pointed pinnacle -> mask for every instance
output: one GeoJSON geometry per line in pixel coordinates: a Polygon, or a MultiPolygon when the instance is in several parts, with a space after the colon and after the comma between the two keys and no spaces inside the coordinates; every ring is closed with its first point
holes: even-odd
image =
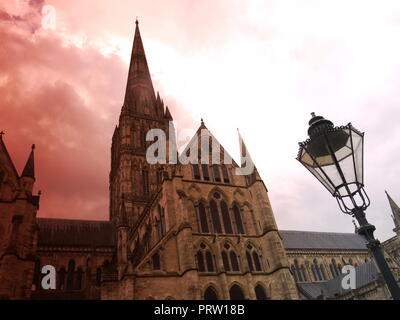
{"type": "Polygon", "coordinates": [[[21,177],[29,177],[35,179],[35,174],[34,157],[34,153],[35,145],[33,144],[31,148],[31,152],[24,168],[22,173],[21,177]]]}

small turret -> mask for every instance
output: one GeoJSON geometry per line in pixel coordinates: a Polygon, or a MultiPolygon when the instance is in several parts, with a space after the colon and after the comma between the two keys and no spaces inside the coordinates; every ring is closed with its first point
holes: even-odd
{"type": "Polygon", "coordinates": [[[21,175],[21,183],[24,191],[30,194],[32,194],[34,182],[35,182],[35,172],[34,155],[35,145],[32,145],[31,152],[21,175]]]}
{"type": "Polygon", "coordinates": [[[395,232],[399,235],[400,235],[400,208],[396,203],[390,196],[387,191],[384,192],[386,193],[392,212],[392,218],[394,222],[395,228],[392,230],[395,232]]]}

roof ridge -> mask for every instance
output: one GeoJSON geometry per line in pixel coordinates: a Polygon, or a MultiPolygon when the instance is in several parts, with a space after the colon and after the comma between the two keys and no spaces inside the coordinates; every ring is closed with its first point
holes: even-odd
{"type": "Polygon", "coordinates": [[[298,230],[279,230],[279,232],[288,232],[305,233],[310,233],[327,234],[339,234],[344,235],[342,234],[349,235],[354,235],[358,236],[360,235],[350,232],[347,233],[343,232],[335,232],[331,231],[327,232],[323,231],[316,231],[298,230]]]}

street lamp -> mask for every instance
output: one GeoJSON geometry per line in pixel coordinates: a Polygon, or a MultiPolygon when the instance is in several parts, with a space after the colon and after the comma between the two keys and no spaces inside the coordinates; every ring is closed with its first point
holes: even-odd
{"type": "Polygon", "coordinates": [[[303,142],[299,143],[300,147],[297,158],[325,187],[336,199],[342,212],[350,215],[356,218],[360,226],[357,232],[367,240],[367,246],[371,251],[378,266],[385,280],[389,290],[394,300],[400,300],[400,290],[394,277],[384,257],[380,243],[374,236],[375,226],[368,223],[364,211],[370,205],[370,201],[364,189],[363,162],[364,134],[355,129],[350,122],[347,126],[335,127],[332,122],[312,113],[312,118],[309,122],[309,127],[308,131],[309,139],[303,142]]]}

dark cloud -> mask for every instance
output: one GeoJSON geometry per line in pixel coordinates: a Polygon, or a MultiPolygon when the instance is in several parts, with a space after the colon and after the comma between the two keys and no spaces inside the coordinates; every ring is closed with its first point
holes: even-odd
{"type": "MultiPolygon", "coordinates": [[[[95,219],[103,219],[108,217],[108,182],[110,138],[116,121],[122,99],[126,67],[119,57],[113,56],[105,57],[93,47],[80,48],[63,45],[62,40],[53,35],[31,37],[30,32],[19,26],[15,28],[0,28],[0,48],[0,128],[6,132],[5,141],[18,169],[22,169],[32,143],[36,143],[37,189],[42,189],[43,193],[40,215],[44,216],[95,219]]],[[[36,8],[43,4],[43,1],[31,1],[30,5],[36,8]]]]}

